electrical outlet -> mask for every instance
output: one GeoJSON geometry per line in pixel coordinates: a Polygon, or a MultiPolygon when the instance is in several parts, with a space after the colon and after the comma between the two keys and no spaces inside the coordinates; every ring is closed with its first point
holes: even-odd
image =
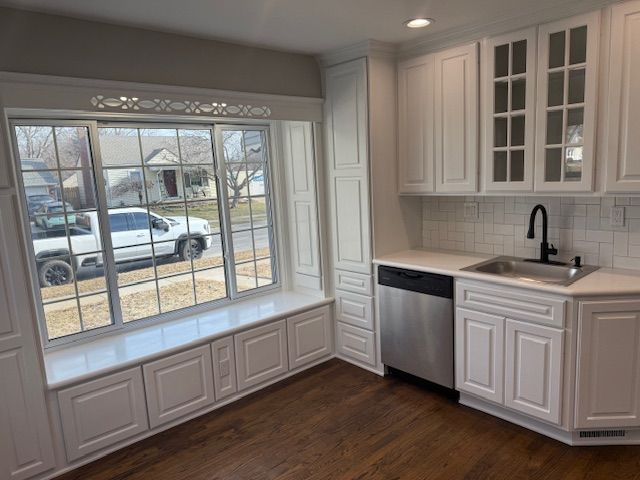
{"type": "Polygon", "coordinates": [[[611,207],[610,212],[610,226],[620,227],[624,226],[625,210],[621,205],[616,207],[611,207]]]}
{"type": "Polygon", "coordinates": [[[476,202],[467,202],[465,203],[464,204],[464,218],[467,219],[478,219],[478,203],[476,202]]]}

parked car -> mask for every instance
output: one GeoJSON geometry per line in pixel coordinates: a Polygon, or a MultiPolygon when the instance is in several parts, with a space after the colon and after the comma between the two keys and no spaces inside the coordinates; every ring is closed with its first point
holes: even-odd
{"type": "MultiPolygon", "coordinates": [[[[177,256],[183,260],[200,258],[205,250],[211,247],[210,228],[207,220],[192,216],[188,217],[189,231],[187,229],[187,217],[163,217],[141,208],[134,207],[108,211],[112,245],[116,263],[121,263],[153,258],[177,256]]],[[[76,220],[69,230],[70,235],[71,251],[64,230],[54,229],[44,232],[44,238],[33,238],[34,251],[38,267],[39,284],[43,287],[72,283],[76,269],[82,266],[100,266],[104,263],[101,252],[102,248],[97,212],[76,213],[76,220]]]]}
{"type": "Polygon", "coordinates": [[[37,210],[43,205],[50,202],[56,202],[57,200],[49,195],[43,194],[37,194],[35,195],[29,195],[27,198],[27,203],[28,211],[29,215],[33,215],[35,212],[37,210]]]}
{"type": "Polygon", "coordinates": [[[73,206],[67,203],[56,201],[43,203],[34,213],[36,225],[46,229],[65,226],[65,208],[67,213],[66,212],[67,223],[71,225],[76,223],[76,216],[74,212],[73,206]]]}

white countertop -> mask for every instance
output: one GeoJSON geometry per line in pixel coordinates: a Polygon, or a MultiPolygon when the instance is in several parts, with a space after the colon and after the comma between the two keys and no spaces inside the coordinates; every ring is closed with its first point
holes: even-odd
{"type": "Polygon", "coordinates": [[[229,334],[327,304],[332,303],[333,298],[320,298],[294,292],[280,292],[263,295],[203,313],[186,317],[182,319],[154,324],[141,328],[122,332],[58,349],[45,352],[44,358],[47,382],[49,389],[56,389],[114,371],[174,353],[196,345],[200,345],[229,334]]]}
{"type": "Polygon", "coordinates": [[[416,249],[403,251],[379,257],[374,260],[374,264],[390,266],[447,275],[457,278],[477,280],[499,284],[531,289],[573,297],[582,296],[609,295],[640,295],[640,271],[630,270],[601,268],[566,287],[530,281],[525,281],[496,275],[465,271],[462,269],[496,256],[446,251],[416,249]]]}

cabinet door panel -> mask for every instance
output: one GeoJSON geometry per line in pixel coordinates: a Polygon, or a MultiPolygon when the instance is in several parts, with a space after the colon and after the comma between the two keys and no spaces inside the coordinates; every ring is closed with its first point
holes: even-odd
{"type": "Polygon", "coordinates": [[[486,191],[533,191],[533,173],[535,122],[536,40],[536,27],[517,32],[492,38],[484,43],[483,58],[486,65],[483,76],[484,144],[483,160],[486,191]],[[504,134],[504,138],[498,146],[495,139],[504,134]],[[500,127],[504,128],[502,132],[497,131],[500,127]]]}
{"type": "Polygon", "coordinates": [[[595,148],[600,12],[591,13],[539,26],[538,47],[536,129],[535,190],[546,192],[593,192],[594,152],[595,148]]]}
{"type": "Polygon", "coordinates": [[[213,374],[212,370],[211,353],[209,346],[204,346],[147,364],[143,366],[144,377],[150,426],[153,428],[160,425],[205,407],[214,402],[213,374]]]}
{"type": "Polygon", "coordinates": [[[131,437],[148,429],[143,380],[140,368],[135,368],[57,392],[68,461],[72,461],[131,437]]]}
{"type": "Polygon", "coordinates": [[[582,428],[634,427],[640,426],[640,301],[622,301],[581,302],[578,330],[577,391],[575,427],[582,428]]]}
{"type": "Polygon", "coordinates": [[[478,132],[478,44],[473,44],[452,49],[436,54],[435,59],[435,133],[436,191],[442,193],[477,192],[478,132]]]}
{"type": "Polygon", "coordinates": [[[287,319],[287,331],[289,354],[289,366],[291,370],[312,362],[330,354],[332,349],[331,326],[332,324],[329,306],[324,308],[310,311],[291,317],[287,319]]]}
{"type": "Polygon", "coordinates": [[[468,392],[498,403],[503,403],[504,335],[504,318],[457,308],[456,313],[455,324],[456,388],[461,391],[468,392]]]}
{"type": "Polygon", "coordinates": [[[286,322],[283,320],[238,334],[234,336],[237,372],[238,389],[242,390],[276,377],[288,371],[288,363],[286,329],[286,322]]]}
{"type": "Polygon", "coordinates": [[[233,337],[227,337],[215,341],[212,345],[213,365],[215,396],[218,401],[231,395],[237,391],[236,374],[235,358],[233,337]]]}
{"type": "Polygon", "coordinates": [[[370,331],[348,325],[338,322],[336,330],[336,345],[337,353],[345,357],[356,360],[360,362],[374,366],[376,365],[375,344],[375,334],[370,331]]]}
{"type": "Polygon", "coordinates": [[[314,143],[312,124],[308,122],[283,122],[282,126],[283,138],[283,159],[286,165],[285,171],[287,192],[288,208],[293,221],[289,229],[289,236],[293,250],[290,254],[296,274],[320,277],[318,226],[317,216],[314,143]]]}
{"type": "Polygon", "coordinates": [[[515,321],[507,319],[506,323],[505,384],[505,405],[514,409],[558,425],[561,420],[561,390],[562,374],[563,334],[562,330],[515,321]]]}
{"type": "Polygon", "coordinates": [[[398,67],[398,143],[399,165],[399,193],[431,193],[434,189],[434,76],[434,62],[432,54],[400,63],[398,67]]]}
{"type": "Polygon", "coordinates": [[[359,327],[373,330],[374,326],[373,311],[373,298],[366,296],[353,293],[336,290],[335,294],[336,306],[336,318],[341,321],[359,327]]]}
{"type": "Polygon", "coordinates": [[[637,134],[640,130],[640,60],[640,1],[619,3],[612,8],[611,41],[610,53],[607,133],[607,175],[606,188],[608,192],[640,192],[640,144],[637,140],[637,134]]]}
{"type": "Polygon", "coordinates": [[[360,59],[354,61],[328,68],[326,72],[326,88],[325,117],[327,140],[327,153],[332,170],[355,169],[366,169],[367,157],[367,93],[366,60],[360,59]]]}
{"type": "Polygon", "coordinates": [[[363,273],[371,273],[371,252],[369,222],[368,193],[367,178],[359,176],[351,177],[335,177],[333,181],[332,208],[334,230],[333,239],[335,250],[335,267],[341,269],[363,273]]]}
{"type": "Polygon", "coordinates": [[[39,388],[34,388],[27,375],[23,348],[0,353],[0,432],[0,477],[10,479],[26,479],[54,467],[53,450],[44,401],[39,388]]]}

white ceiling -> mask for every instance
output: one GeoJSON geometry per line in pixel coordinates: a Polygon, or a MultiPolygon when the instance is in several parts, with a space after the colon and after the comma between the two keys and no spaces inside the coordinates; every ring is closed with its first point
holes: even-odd
{"type": "Polygon", "coordinates": [[[471,27],[528,15],[552,8],[588,3],[589,0],[107,0],[0,0],[0,5],[103,21],[116,24],[136,26],[206,38],[219,39],[240,43],[314,54],[323,53],[370,39],[394,43],[415,40],[471,27]],[[410,30],[402,25],[403,21],[418,14],[436,18],[436,24],[421,30],[410,30]]]}

